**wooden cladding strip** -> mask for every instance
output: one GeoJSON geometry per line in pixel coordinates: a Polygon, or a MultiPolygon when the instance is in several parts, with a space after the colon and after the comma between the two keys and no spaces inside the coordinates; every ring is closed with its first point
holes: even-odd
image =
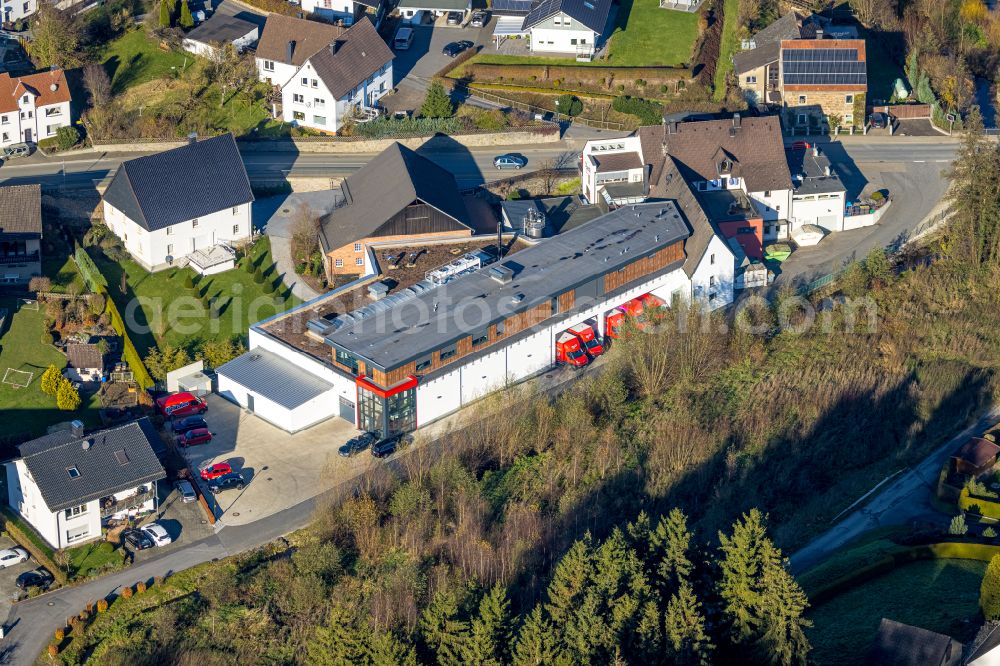
{"type": "Polygon", "coordinates": [[[604,276],[604,293],[608,293],[625,285],[664,268],[673,263],[684,259],[684,244],[682,240],[662,249],[654,254],[629,264],[621,270],[610,273],[604,276]]]}

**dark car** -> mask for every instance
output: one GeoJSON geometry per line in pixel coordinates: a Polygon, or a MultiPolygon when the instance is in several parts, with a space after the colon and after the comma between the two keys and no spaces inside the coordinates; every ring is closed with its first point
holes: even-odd
{"type": "Polygon", "coordinates": [[[519,170],[527,164],[527,159],[522,156],[514,154],[506,154],[495,157],[494,161],[494,165],[498,170],[511,169],[519,170]]]}
{"type": "Polygon", "coordinates": [[[122,534],[123,543],[135,550],[143,550],[155,547],[155,545],[153,541],[146,533],[139,529],[127,529],[122,534]]]}
{"type": "Polygon", "coordinates": [[[207,424],[204,418],[200,416],[189,416],[174,421],[171,425],[172,431],[177,434],[182,434],[195,429],[202,428],[207,428],[207,424]]]}
{"type": "Polygon", "coordinates": [[[48,589],[54,580],[54,578],[50,572],[44,568],[41,567],[35,570],[25,572],[18,576],[15,583],[18,589],[25,590],[37,587],[44,591],[48,589]]]}
{"type": "Polygon", "coordinates": [[[235,488],[242,491],[245,485],[245,480],[242,474],[234,472],[217,478],[209,482],[209,489],[214,495],[224,491],[235,488]]]}
{"type": "Polygon", "coordinates": [[[473,42],[466,40],[460,40],[462,41],[451,42],[444,47],[442,51],[443,54],[453,58],[465,51],[473,46],[473,42]]]}
{"type": "Polygon", "coordinates": [[[460,11],[450,11],[447,16],[447,25],[460,25],[463,19],[464,13],[460,11]]]}
{"type": "Polygon", "coordinates": [[[408,445],[412,442],[412,436],[403,434],[396,434],[379,442],[372,447],[372,455],[377,458],[385,458],[391,455],[400,449],[408,445]]]}
{"type": "Polygon", "coordinates": [[[471,27],[484,27],[489,21],[490,14],[486,11],[478,10],[473,12],[470,23],[471,27]]]}
{"type": "Polygon", "coordinates": [[[883,129],[887,127],[888,119],[885,113],[880,112],[876,112],[871,115],[870,120],[871,127],[874,129],[883,129]]]}
{"type": "Polygon", "coordinates": [[[343,457],[350,457],[366,449],[378,441],[378,434],[367,432],[353,438],[339,448],[339,455],[343,457]]]}
{"type": "Polygon", "coordinates": [[[212,438],[212,434],[205,428],[197,428],[184,433],[176,438],[177,445],[181,447],[187,447],[211,442],[212,438]]]}

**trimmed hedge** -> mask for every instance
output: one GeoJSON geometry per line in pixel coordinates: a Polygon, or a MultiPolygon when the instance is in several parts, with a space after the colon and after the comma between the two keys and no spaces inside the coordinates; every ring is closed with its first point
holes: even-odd
{"type": "Polygon", "coordinates": [[[639,118],[642,125],[660,125],[663,121],[663,108],[662,104],[639,98],[626,96],[616,97],[611,107],[616,111],[637,116],[639,118]]]}
{"type": "Polygon", "coordinates": [[[48,569],[59,584],[67,584],[67,574],[54,562],[54,552],[37,533],[7,506],[0,506],[0,512],[2,512],[4,530],[17,542],[29,552],[37,561],[48,569]]]}
{"type": "Polygon", "coordinates": [[[93,293],[99,293],[103,287],[107,287],[107,281],[83,246],[77,245],[74,255],[74,260],[89,290],[93,293]]]}
{"type": "Polygon", "coordinates": [[[961,510],[966,511],[972,514],[993,519],[1000,520],[1000,502],[989,499],[971,496],[969,492],[968,488],[963,488],[959,495],[958,506],[961,510]]]}
{"type": "Polygon", "coordinates": [[[148,389],[154,386],[155,382],[149,373],[129,336],[123,319],[112,298],[102,289],[106,296],[106,311],[111,318],[112,327],[123,340],[123,358],[129,365],[133,373],[136,383],[143,389],[148,389]]]}

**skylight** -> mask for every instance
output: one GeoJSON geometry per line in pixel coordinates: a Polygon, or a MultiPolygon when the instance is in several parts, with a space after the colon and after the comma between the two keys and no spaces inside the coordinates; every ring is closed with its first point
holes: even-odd
{"type": "Polygon", "coordinates": [[[80,473],[76,466],[67,468],[67,472],[71,479],[80,478],[80,473]]]}
{"type": "Polygon", "coordinates": [[[114,455],[117,461],[121,465],[125,465],[129,463],[129,459],[127,454],[125,450],[114,451],[114,455]]]}

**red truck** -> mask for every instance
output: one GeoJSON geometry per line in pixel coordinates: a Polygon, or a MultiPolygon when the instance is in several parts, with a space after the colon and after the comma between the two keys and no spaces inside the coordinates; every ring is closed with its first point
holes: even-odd
{"type": "Polygon", "coordinates": [[[159,410],[162,415],[169,418],[174,418],[192,415],[199,415],[204,413],[208,408],[207,403],[202,399],[188,392],[181,392],[157,399],[156,403],[159,410]]]}
{"type": "Polygon", "coordinates": [[[599,340],[592,326],[586,323],[581,323],[567,329],[568,331],[580,339],[583,348],[589,356],[594,357],[601,355],[604,351],[603,345],[599,340]]]}
{"type": "Polygon", "coordinates": [[[583,350],[580,339],[575,335],[567,331],[559,335],[555,343],[556,349],[556,362],[560,364],[564,363],[570,365],[575,368],[580,368],[586,366],[589,361],[587,354],[583,350]]]}
{"type": "Polygon", "coordinates": [[[665,300],[651,294],[644,294],[623,304],[606,314],[606,334],[609,339],[616,339],[621,337],[621,328],[626,318],[630,317],[635,319],[637,328],[643,331],[648,320],[647,311],[665,306],[665,300]]]}

